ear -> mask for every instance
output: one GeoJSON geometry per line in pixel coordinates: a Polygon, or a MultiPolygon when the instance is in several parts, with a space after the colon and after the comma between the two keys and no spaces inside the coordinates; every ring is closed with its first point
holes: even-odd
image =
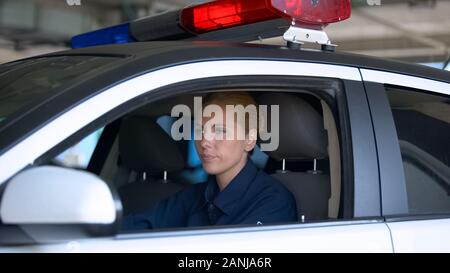
{"type": "Polygon", "coordinates": [[[257,133],[256,129],[251,129],[248,136],[245,140],[245,147],[244,147],[247,152],[250,152],[254,147],[256,145],[257,133]]]}

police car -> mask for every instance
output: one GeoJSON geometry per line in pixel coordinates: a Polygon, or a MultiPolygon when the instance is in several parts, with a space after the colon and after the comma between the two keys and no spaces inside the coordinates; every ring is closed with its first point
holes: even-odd
{"type": "Polygon", "coordinates": [[[450,72],[427,67],[337,52],[323,29],[327,25],[350,17],[350,1],[218,0],[80,35],[72,39],[73,49],[11,62],[0,66],[0,251],[124,251],[181,252],[450,252],[450,72]],[[260,225],[216,226],[124,232],[120,230],[122,215],[140,211],[191,184],[204,182],[205,176],[190,140],[176,141],[170,137],[171,111],[174,105],[192,106],[193,98],[213,92],[232,92],[237,90],[249,92],[261,104],[279,105],[279,146],[275,152],[253,151],[252,158],[256,165],[282,182],[295,195],[299,216],[298,222],[260,225]],[[85,165],[70,164],[70,150],[90,138],[93,149],[84,159],[85,165]],[[282,35],[287,43],[282,47],[247,42],[282,35]],[[317,50],[304,49],[303,44],[312,42],[319,46],[317,50]]]}

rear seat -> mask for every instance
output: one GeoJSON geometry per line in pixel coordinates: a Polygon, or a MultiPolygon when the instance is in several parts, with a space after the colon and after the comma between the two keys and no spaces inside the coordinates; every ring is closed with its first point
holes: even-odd
{"type": "Polygon", "coordinates": [[[297,203],[297,209],[299,220],[303,219],[308,220],[319,220],[328,219],[328,201],[331,195],[331,185],[329,175],[323,173],[319,170],[313,170],[306,172],[296,172],[282,169],[283,161],[307,161],[313,164],[314,160],[323,159],[328,158],[327,147],[327,134],[324,128],[323,119],[319,113],[307,102],[295,95],[282,93],[272,93],[268,94],[264,94],[258,98],[259,105],[280,105],[279,110],[280,110],[279,117],[280,121],[279,126],[280,133],[279,146],[277,150],[266,153],[273,159],[277,161],[281,169],[271,176],[274,177],[285,185],[294,195],[297,203]]]}
{"type": "Polygon", "coordinates": [[[175,193],[183,188],[183,185],[170,180],[167,176],[168,173],[181,171],[184,166],[184,160],[174,140],[153,120],[147,117],[134,116],[123,120],[121,126],[119,133],[119,152],[122,163],[117,178],[116,185],[121,185],[118,190],[124,210],[124,214],[137,213],[142,212],[152,207],[159,201],[175,193]],[[137,179],[132,179],[132,173],[136,174],[137,179]]]}

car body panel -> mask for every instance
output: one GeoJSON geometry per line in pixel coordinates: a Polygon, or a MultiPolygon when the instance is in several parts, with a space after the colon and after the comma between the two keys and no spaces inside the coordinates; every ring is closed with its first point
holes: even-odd
{"type": "Polygon", "coordinates": [[[446,219],[422,220],[414,220],[394,222],[389,222],[388,226],[391,232],[395,252],[450,252],[450,218],[446,219]]]}
{"type": "Polygon", "coordinates": [[[216,59],[238,59],[242,58],[273,59],[297,61],[341,65],[388,72],[413,76],[417,76],[429,79],[439,80],[445,82],[450,82],[446,71],[420,65],[373,57],[355,54],[339,52],[331,52],[312,50],[295,50],[273,45],[233,43],[216,41],[172,41],[170,42],[143,42],[127,44],[98,46],[64,51],[49,54],[45,56],[96,54],[131,56],[138,59],[155,59],[152,57],[158,57],[159,63],[163,64],[169,61],[172,63],[183,62],[187,60],[216,59]]]}
{"type": "Polygon", "coordinates": [[[395,85],[425,90],[442,94],[450,95],[450,83],[441,81],[427,79],[425,78],[413,76],[403,75],[396,73],[377,71],[375,70],[361,69],[361,73],[364,80],[365,81],[382,83],[395,85]]]}
{"type": "Polygon", "coordinates": [[[219,252],[252,252],[256,253],[267,252],[392,252],[392,244],[388,228],[385,223],[378,223],[374,221],[355,221],[347,224],[338,223],[293,225],[282,227],[250,228],[230,229],[220,230],[222,229],[211,230],[206,233],[201,231],[159,232],[144,234],[120,235],[115,238],[94,239],[74,241],[62,244],[52,244],[29,247],[18,247],[8,248],[7,251],[60,252],[146,252],[206,252],[210,253],[219,252]]]}
{"type": "Polygon", "coordinates": [[[383,86],[379,83],[365,82],[366,92],[370,106],[373,125],[376,141],[379,166],[380,184],[382,199],[381,205],[383,215],[402,214],[408,213],[408,204],[406,192],[406,188],[401,155],[395,126],[388,100],[383,86]]]}

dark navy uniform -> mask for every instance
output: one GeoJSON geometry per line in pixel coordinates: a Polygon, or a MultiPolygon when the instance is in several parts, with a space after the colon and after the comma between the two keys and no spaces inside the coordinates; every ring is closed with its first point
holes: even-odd
{"type": "Polygon", "coordinates": [[[294,197],[282,184],[256,167],[249,158],[245,166],[223,191],[220,191],[213,175],[206,183],[197,184],[170,197],[159,202],[155,207],[144,213],[124,217],[123,230],[135,229],[166,228],[213,225],[260,224],[297,221],[296,204],[294,197]]]}

